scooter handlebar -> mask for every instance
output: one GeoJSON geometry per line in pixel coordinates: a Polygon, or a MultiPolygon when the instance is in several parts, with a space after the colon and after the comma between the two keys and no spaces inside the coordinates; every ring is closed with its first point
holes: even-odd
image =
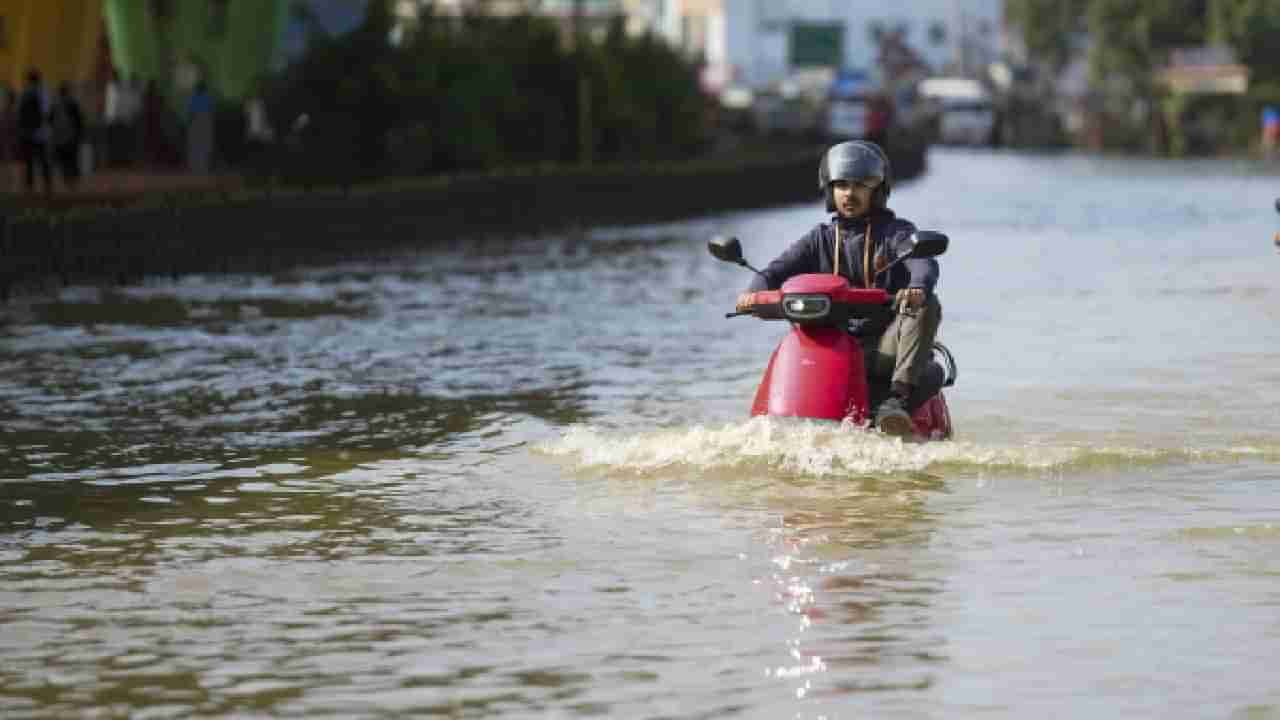
{"type": "Polygon", "coordinates": [[[782,301],[783,295],[779,289],[751,292],[752,304],[749,309],[727,313],[725,317],[730,318],[742,316],[754,316],[763,319],[783,319],[782,301]]]}
{"type": "MultiPolygon", "coordinates": [[[[894,296],[879,288],[841,288],[835,291],[827,293],[833,304],[846,306],[851,313],[856,315],[858,306],[864,308],[890,305],[894,300],[894,296]]],[[[726,314],[726,318],[748,315],[766,319],[786,319],[782,305],[785,294],[780,289],[751,292],[752,304],[751,309],[726,314]]]]}

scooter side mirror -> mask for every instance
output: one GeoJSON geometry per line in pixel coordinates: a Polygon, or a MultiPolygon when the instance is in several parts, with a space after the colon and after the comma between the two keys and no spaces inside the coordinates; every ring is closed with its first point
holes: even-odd
{"type": "Polygon", "coordinates": [[[911,248],[906,252],[900,255],[887,265],[876,272],[877,276],[886,272],[904,260],[912,258],[928,258],[943,254],[947,249],[950,240],[945,234],[936,231],[918,230],[910,235],[911,248]]]}
{"type": "Polygon", "coordinates": [[[924,230],[918,230],[911,235],[912,248],[906,256],[912,258],[925,258],[934,257],[942,254],[947,250],[949,243],[949,237],[941,232],[924,230]]]}
{"type": "Polygon", "coordinates": [[[740,243],[738,238],[730,236],[714,236],[708,242],[708,250],[713,256],[722,261],[738,264],[743,264],[744,260],[740,243]]]}

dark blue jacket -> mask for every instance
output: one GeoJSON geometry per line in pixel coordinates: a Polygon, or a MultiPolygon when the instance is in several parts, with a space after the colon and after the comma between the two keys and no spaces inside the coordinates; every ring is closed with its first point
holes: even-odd
{"type": "MultiPolygon", "coordinates": [[[[852,287],[866,287],[864,267],[864,246],[869,221],[871,228],[872,274],[910,248],[909,237],[916,229],[914,223],[897,217],[890,209],[878,210],[867,218],[846,219],[820,224],[792,245],[753,278],[749,291],[777,289],[792,276],[805,273],[833,273],[836,222],[839,222],[843,251],[840,255],[839,274],[848,279],[852,287]]],[[[872,286],[883,288],[891,294],[905,288],[924,288],[926,295],[933,294],[939,275],[939,265],[933,258],[906,259],[875,279],[872,286]]],[[[851,322],[851,331],[857,334],[879,334],[892,318],[892,310],[887,309],[878,317],[872,317],[865,323],[851,322]]]]}

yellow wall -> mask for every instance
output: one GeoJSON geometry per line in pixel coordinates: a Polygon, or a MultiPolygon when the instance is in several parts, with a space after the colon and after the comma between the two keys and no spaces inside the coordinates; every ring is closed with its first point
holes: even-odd
{"type": "Polygon", "coordinates": [[[90,80],[98,58],[102,24],[101,0],[0,0],[0,80],[11,89],[20,90],[24,84],[27,71],[32,68],[40,69],[47,88],[54,89],[62,82],[80,83],[90,80]]]}

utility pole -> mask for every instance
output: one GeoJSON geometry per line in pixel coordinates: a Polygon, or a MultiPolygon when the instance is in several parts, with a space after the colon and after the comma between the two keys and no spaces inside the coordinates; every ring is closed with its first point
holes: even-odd
{"type": "Polygon", "coordinates": [[[573,0],[573,8],[572,27],[575,59],[577,67],[578,111],[578,138],[579,142],[578,155],[579,162],[582,166],[591,167],[594,158],[593,127],[591,107],[592,97],[585,50],[587,41],[583,26],[584,22],[585,0],[573,0]]]}

